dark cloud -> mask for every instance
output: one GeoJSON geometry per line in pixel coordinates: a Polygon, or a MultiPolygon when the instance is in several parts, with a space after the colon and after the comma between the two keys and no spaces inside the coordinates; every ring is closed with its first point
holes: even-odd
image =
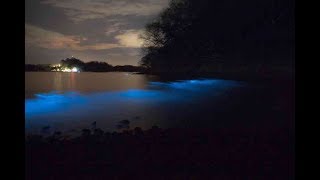
{"type": "Polygon", "coordinates": [[[116,15],[123,16],[127,15],[134,16],[148,16],[158,12],[162,10],[165,5],[167,4],[167,0],[106,0],[103,1],[99,0],[67,0],[69,1],[61,0],[45,0],[41,2],[41,3],[50,5],[54,7],[62,8],[67,16],[74,22],[79,22],[92,19],[98,19],[116,15]]]}

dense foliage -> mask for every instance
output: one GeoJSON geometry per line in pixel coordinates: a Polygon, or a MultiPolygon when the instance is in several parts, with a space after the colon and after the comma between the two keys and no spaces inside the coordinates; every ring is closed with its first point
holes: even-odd
{"type": "Polygon", "coordinates": [[[97,72],[110,71],[112,70],[112,66],[109,64],[105,62],[90,61],[92,62],[85,63],[84,71],[92,71],[97,72]]]}
{"type": "Polygon", "coordinates": [[[220,70],[225,71],[233,67],[240,71],[239,67],[254,68],[265,66],[270,67],[291,66],[294,60],[294,1],[286,0],[220,0],[171,0],[169,6],[152,22],[146,25],[145,32],[142,36],[144,43],[143,51],[144,55],[140,63],[156,72],[169,72],[212,71],[216,71],[220,70]]]}
{"type": "Polygon", "coordinates": [[[79,69],[84,69],[85,63],[78,59],[71,57],[73,58],[67,58],[63,60],[60,61],[61,66],[69,68],[76,67],[81,68],[79,69]]]}

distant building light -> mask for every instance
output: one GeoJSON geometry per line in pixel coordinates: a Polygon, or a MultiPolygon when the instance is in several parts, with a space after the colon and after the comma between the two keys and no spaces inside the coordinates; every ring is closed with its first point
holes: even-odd
{"type": "Polygon", "coordinates": [[[52,71],[68,72],[80,72],[80,71],[77,67],[73,67],[72,69],[66,67],[62,68],[60,64],[59,65],[58,64],[59,68],[52,69],[52,71]]]}
{"type": "Polygon", "coordinates": [[[74,72],[78,72],[78,70],[75,66],[74,69],[73,67],[71,71],[74,72]]]}

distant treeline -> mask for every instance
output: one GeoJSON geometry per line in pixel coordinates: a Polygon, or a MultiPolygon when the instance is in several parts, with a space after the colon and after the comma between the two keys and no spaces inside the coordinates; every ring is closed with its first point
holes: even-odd
{"type": "Polygon", "coordinates": [[[51,71],[51,69],[50,65],[42,64],[25,64],[25,71],[51,71]]]}
{"type": "Polygon", "coordinates": [[[113,66],[105,62],[92,61],[88,62],[84,62],[78,59],[74,58],[66,58],[68,59],[61,60],[60,63],[61,67],[54,67],[53,65],[47,64],[26,64],[25,67],[25,71],[45,71],[43,72],[50,71],[60,68],[71,68],[76,67],[81,70],[79,71],[94,72],[109,72],[113,71],[128,72],[145,72],[145,68],[140,66],[126,65],[121,65],[113,66]]]}

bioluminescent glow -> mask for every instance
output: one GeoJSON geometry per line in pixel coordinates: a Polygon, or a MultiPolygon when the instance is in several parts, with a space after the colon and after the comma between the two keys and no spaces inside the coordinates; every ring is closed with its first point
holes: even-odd
{"type": "Polygon", "coordinates": [[[188,80],[169,82],[166,83],[162,82],[150,82],[150,86],[156,88],[158,87],[163,88],[174,90],[178,90],[199,91],[204,91],[208,90],[219,89],[223,90],[224,89],[239,86],[244,84],[236,81],[226,80],[205,79],[200,79],[198,80],[188,80]]]}
{"type": "Polygon", "coordinates": [[[43,113],[54,113],[64,111],[76,104],[84,103],[85,101],[83,97],[79,94],[74,92],[71,92],[63,94],[55,93],[51,93],[35,94],[36,98],[34,99],[27,99],[25,102],[25,111],[26,117],[36,115],[43,115],[43,113]]]}
{"type": "Polygon", "coordinates": [[[145,90],[135,89],[131,89],[129,90],[123,91],[119,93],[120,97],[129,98],[155,98],[161,96],[162,96],[162,92],[153,90],[145,90]]]}
{"type": "Polygon", "coordinates": [[[168,121],[168,117],[173,111],[181,111],[180,114],[188,116],[189,110],[184,109],[187,107],[192,107],[192,111],[196,110],[207,96],[221,98],[221,94],[229,89],[237,87],[242,84],[234,81],[214,80],[204,80],[190,80],[170,82],[150,82],[149,86],[145,89],[131,89],[120,91],[111,91],[87,94],[82,94],[73,92],[63,93],[56,93],[36,94],[36,99],[25,99],[25,115],[27,127],[36,127],[40,128],[40,124],[63,124],[63,128],[70,126],[75,126],[83,122],[95,120],[101,124],[112,127],[106,127],[112,129],[118,120],[126,119],[138,115],[144,117],[145,120],[141,126],[155,121],[159,122],[164,121],[168,121]],[[71,123],[77,121],[77,123],[71,123]]]}

